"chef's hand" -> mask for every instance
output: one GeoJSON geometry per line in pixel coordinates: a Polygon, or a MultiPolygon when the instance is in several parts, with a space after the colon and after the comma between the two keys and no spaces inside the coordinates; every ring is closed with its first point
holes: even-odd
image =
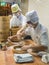
{"type": "Polygon", "coordinates": [[[28,49],[27,52],[34,56],[38,56],[37,53],[34,52],[33,49],[28,49]]]}
{"type": "Polygon", "coordinates": [[[17,39],[19,39],[20,41],[21,37],[21,33],[20,33],[18,34],[17,35],[17,39]]]}
{"type": "Polygon", "coordinates": [[[21,49],[24,50],[26,50],[30,47],[28,45],[24,45],[21,49]]]}
{"type": "Polygon", "coordinates": [[[20,31],[17,31],[17,35],[20,35],[20,31]]]}
{"type": "Polygon", "coordinates": [[[32,53],[32,49],[28,49],[27,51],[28,53],[32,53]]]}
{"type": "Polygon", "coordinates": [[[11,39],[11,35],[10,37],[7,38],[10,39],[11,39]]]}
{"type": "Polygon", "coordinates": [[[20,32],[19,30],[17,33],[17,35],[19,35],[23,36],[25,33],[25,31],[20,32]]]}

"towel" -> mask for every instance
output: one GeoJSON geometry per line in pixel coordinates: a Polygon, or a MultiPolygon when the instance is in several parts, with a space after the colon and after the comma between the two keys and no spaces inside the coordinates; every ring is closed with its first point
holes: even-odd
{"type": "Polygon", "coordinates": [[[34,57],[30,54],[28,53],[24,53],[26,54],[14,54],[14,58],[15,62],[19,63],[28,62],[33,62],[34,61],[34,57]]]}

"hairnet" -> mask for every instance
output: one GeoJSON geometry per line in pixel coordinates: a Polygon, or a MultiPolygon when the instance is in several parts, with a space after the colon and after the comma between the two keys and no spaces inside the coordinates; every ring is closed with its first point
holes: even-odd
{"type": "Polygon", "coordinates": [[[36,11],[34,10],[31,11],[27,13],[26,14],[26,21],[30,21],[34,24],[38,22],[39,19],[36,11]]]}

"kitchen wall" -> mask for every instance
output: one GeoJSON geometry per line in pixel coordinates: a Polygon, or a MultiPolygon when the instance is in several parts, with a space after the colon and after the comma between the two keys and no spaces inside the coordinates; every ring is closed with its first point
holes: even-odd
{"type": "Polygon", "coordinates": [[[21,4],[20,4],[23,15],[24,13],[24,16],[27,11],[28,13],[28,0],[21,0],[21,4]]]}

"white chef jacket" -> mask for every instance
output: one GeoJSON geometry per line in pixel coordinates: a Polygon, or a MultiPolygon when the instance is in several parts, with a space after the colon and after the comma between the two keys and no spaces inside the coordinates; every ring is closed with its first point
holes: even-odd
{"type": "Polygon", "coordinates": [[[18,19],[17,16],[13,14],[13,15],[10,21],[10,29],[11,27],[20,26],[20,27],[26,25],[26,17],[25,16],[21,14],[18,19]]]}
{"type": "Polygon", "coordinates": [[[26,28],[25,33],[25,34],[30,35],[35,42],[39,45],[47,46],[48,48],[48,35],[47,31],[48,33],[47,28],[40,24],[39,23],[35,29],[32,28],[34,27],[30,27],[30,26],[26,28]]]}

